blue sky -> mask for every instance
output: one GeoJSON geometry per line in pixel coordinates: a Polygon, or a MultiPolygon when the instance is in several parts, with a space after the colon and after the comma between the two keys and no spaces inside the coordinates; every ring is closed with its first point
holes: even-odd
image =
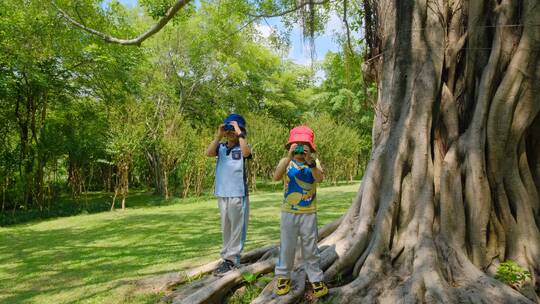
{"type": "MultiPolygon", "coordinates": [[[[339,48],[333,37],[333,32],[342,32],[343,30],[341,20],[336,16],[332,16],[326,26],[325,32],[315,38],[315,48],[316,60],[322,60],[328,51],[332,51],[336,52],[339,48]]],[[[304,45],[301,28],[297,25],[292,31],[290,36],[291,42],[291,48],[288,55],[288,58],[299,64],[308,65],[312,64],[308,48],[304,45]]],[[[280,18],[267,18],[266,21],[262,20],[257,27],[263,36],[268,35],[270,28],[275,26],[279,29],[283,28],[280,18]]],[[[136,0],[119,0],[119,2],[127,6],[132,7],[136,6],[138,1],[136,0]]]]}
{"type": "MultiPolygon", "coordinates": [[[[338,44],[334,41],[333,33],[342,31],[341,21],[336,16],[332,16],[326,26],[325,32],[315,38],[315,60],[322,60],[327,52],[330,51],[336,52],[339,48],[338,44]]],[[[289,52],[288,58],[292,59],[294,62],[305,65],[309,65],[311,62],[310,52],[307,46],[308,41],[303,41],[302,29],[298,25],[293,28],[290,36],[291,42],[291,48],[289,52]]],[[[270,26],[275,27],[279,29],[283,28],[280,18],[268,18],[260,22],[257,27],[264,35],[270,28],[270,26]]]]}

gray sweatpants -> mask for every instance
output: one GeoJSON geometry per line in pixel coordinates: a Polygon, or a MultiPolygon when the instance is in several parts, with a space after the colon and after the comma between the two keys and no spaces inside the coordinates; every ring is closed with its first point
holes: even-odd
{"type": "Polygon", "coordinates": [[[318,238],[317,225],[317,217],[316,213],[296,214],[282,211],[281,216],[281,236],[279,257],[275,269],[276,276],[289,278],[290,274],[294,267],[295,254],[298,236],[300,237],[300,244],[303,262],[303,266],[310,282],[318,282],[323,280],[323,273],[320,266],[320,254],[317,245],[318,238]]]}
{"type": "Polygon", "coordinates": [[[243,249],[246,237],[247,228],[249,213],[249,201],[247,196],[243,197],[219,197],[218,202],[221,218],[221,223],[223,244],[223,248],[221,252],[221,258],[233,261],[237,266],[240,262],[240,254],[243,249]]]}

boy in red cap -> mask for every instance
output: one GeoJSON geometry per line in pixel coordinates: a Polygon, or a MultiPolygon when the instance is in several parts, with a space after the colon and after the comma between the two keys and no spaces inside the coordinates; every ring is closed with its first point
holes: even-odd
{"type": "Polygon", "coordinates": [[[232,269],[238,267],[240,263],[240,254],[243,249],[246,237],[249,208],[248,191],[245,159],[251,158],[251,149],[246,140],[246,122],[240,114],[230,114],[219,127],[213,140],[207,148],[207,156],[217,158],[215,182],[215,194],[218,198],[218,203],[220,211],[223,245],[221,253],[222,261],[213,274],[220,276],[232,269]],[[220,141],[225,137],[225,142],[220,141]]]}
{"type": "Polygon", "coordinates": [[[281,230],[279,258],[275,268],[275,273],[278,278],[276,295],[286,295],[291,289],[290,273],[293,269],[297,240],[300,235],[300,243],[304,265],[304,269],[313,288],[316,297],[322,297],[328,293],[328,288],[323,281],[323,273],[320,266],[320,255],[317,245],[318,239],[316,205],[316,187],[325,177],[320,163],[312,153],[316,150],[313,131],[305,126],[298,126],[291,130],[287,146],[288,150],[288,155],[280,161],[273,176],[274,181],[284,179],[284,198],[281,210],[281,230]]]}

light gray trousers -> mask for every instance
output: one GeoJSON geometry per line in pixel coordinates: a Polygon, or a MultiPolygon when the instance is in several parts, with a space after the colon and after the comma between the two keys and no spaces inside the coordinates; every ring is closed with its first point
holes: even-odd
{"type": "Polygon", "coordinates": [[[316,213],[296,214],[282,211],[281,216],[281,234],[279,258],[275,268],[275,272],[276,276],[289,278],[290,274],[294,267],[294,263],[297,241],[300,236],[300,244],[303,263],[303,267],[307,275],[310,282],[318,282],[323,280],[323,273],[320,266],[320,254],[317,245],[318,238],[317,225],[317,217],[316,213]]]}
{"type": "Polygon", "coordinates": [[[221,254],[222,259],[226,259],[231,261],[237,265],[240,263],[240,254],[243,249],[246,237],[247,228],[249,213],[249,201],[247,196],[243,197],[219,197],[218,202],[221,218],[221,223],[223,244],[223,248],[221,254]]]}

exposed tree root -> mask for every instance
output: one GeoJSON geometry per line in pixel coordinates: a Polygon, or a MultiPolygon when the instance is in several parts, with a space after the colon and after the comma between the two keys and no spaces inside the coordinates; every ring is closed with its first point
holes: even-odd
{"type": "Polygon", "coordinates": [[[175,291],[172,296],[172,303],[177,304],[210,303],[220,303],[222,298],[231,291],[231,289],[239,285],[243,280],[242,273],[247,272],[255,274],[264,274],[272,271],[275,265],[275,259],[271,259],[259,262],[229,272],[224,276],[217,279],[209,278],[201,282],[193,283],[201,287],[193,289],[188,284],[187,291],[182,290],[178,294],[175,291]]]}
{"type": "MultiPolygon", "coordinates": [[[[221,261],[217,260],[195,268],[180,272],[173,272],[147,278],[141,280],[136,283],[138,291],[157,292],[161,292],[169,290],[175,286],[179,285],[194,279],[198,278],[215,270],[221,261]]],[[[241,263],[243,264],[250,263],[257,260],[273,250],[277,249],[277,245],[272,245],[259,248],[251,251],[245,254],[241,257],[241,263]]]]}
{"type": "MultiPolygon", "coordinates": [[[[219,304],[221,298],[242,283],[242,273],[247,272],[259,274],[263,274],[272,271],[275,265],[275,261],[278,251],[278,245],[271,245],[252,250],[246,253],[241,256],[241,264],[246,266],[232,272],[223,277],[218,277],[210,275],[205,276],[215,270],[219,264],[219,260],[191,269],[185,271],[168,273],[140,280],[134,283],[138,292],[164,292],[168,293],[162,300],[162,302],[171,303],[202,303],[214,301],[219,304]],[[189,298],[189,302],[182,302],[184,298],[189,298]],[[183,285],[173,291],[170,291],[180,285],[183,285]]],[[[319,239],[323,239],[335,231],[344,218],[342,217],[326,225],[319,230],[319,239]]],[[[323,251],[326,258],[326,264],[330,264],[334,256],[330,247],[323,251]]]]}

